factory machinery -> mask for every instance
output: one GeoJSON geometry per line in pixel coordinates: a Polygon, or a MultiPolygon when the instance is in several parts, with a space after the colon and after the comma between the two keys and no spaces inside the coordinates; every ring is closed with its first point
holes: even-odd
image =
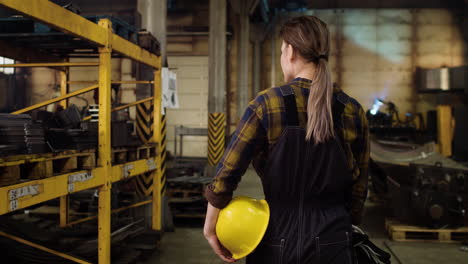
{"type": "Polygon", "coordinates": [[[154,37],[148,41],[148,33],[141,34],[123,21],[113,17],[91,16],[81,17],[73,7],[64,8],[46,0],[0,0],[0,7],[7,8],[15,13],[14,17],[0,19],[0,55],[22,62],[3,67],[47,67],[60,71],[60,96],[10,113],[0,114],[0,246],[3,250],[2,259],[8,263],[111,263],[130,263],[145,250],[154,249],[158,243],[161,232],[162,198],[165,186],[161,130],[161,60],[154,37]],[[126,57],[151,69],[153,79],[132,81],[111,80],[111,59],[126,57]],[[112,90],[118,90],[120,84],[139,84],[151,89],[151,97],[124,105],[112,100],[112,90]],[[76,84],[68,79],[69,67],[95,67],[99,74],[98,80],[89,83],[89,87],[71,91],[70,86],[76,84]],[[68,103],[69,98],[95,91],[95,100],[83,109],[68,103]],[[130,107],[140,108],[144,106],[151,110],[134,122],[121,113],[130,107]],[[89,62],[72,62],[74,57],[94,59],[89,62]],[[57,107],[51,112],[41,109],[53,103],[57,107]]]}
{"type": "MultiPolygon", "coordinates": [[[[377,99],[372,107],[367,113],[370,126],[371,138],[371,151],[370,172],[373,190],[383,198],[388,200],[389,215],[403,223],[432,228],[440,228],[468,226],[468,169],[466,165],[468,161],[466,138],[468,131],[464,119],[468,112],[463,104],[455,106],[453,118],[457,125],[455,129],[452,125],[452,106],[439,104],[437,112],[433,111],[429,112],[425,123],[422,115],[415,115],[407,114],[405,120],[400,120],[397,106],[391,102],[377,99]],[[448,128],[443,126],[449,124],[448,128]]],[[[443,76],[454,79],[453,75],[459,76],[461,70],[466,71],[466,67],[461,67],[454,69],[445,69],[422,71],[419,76],[424,81],[422,85],[424,93],[428,91],[446,96],[466,97],[462,88],[454,91],[448,88],[455,86],[467,87],[452,80],[452,85],[436,83],[443,82],[443,76]],[[446,87],[443,92],[433,87],[446,87]],[[440,74],[444,71],[454,72],[454,74],[440,74]]]]}

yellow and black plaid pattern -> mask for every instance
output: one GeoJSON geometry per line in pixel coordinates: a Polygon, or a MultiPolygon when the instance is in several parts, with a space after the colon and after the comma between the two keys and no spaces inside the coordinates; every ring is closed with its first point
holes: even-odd
{"type": "Polygon", "coordinates": [[[224,151],[225,139],[225,131],[226,115],[223,113],[209,113],[208,134],[208,164],[211,166],[216,166],[221,159],[224,151]]]}
{"type": "MultiPolygon", "coordinates": [[[[287,126],[286,114],[283,97],[279,86],[260,92],[249,105],[240,121],[228,147],[221,161],[218,166],[215,178],[206,190],[206,196],[209,202],[216,207],[221,208],[226,205],[232,197],[233,192],[252,160],[256,164],[265,163],[268,158],[268,151],[279,139],[283,131],[287,126]]],[[[353,183],[352,192],[353,196],[352,211],[353,216],[360,216],[367,193],[369,152],[368,125],[365,113],[359,103],[351,97],[346,105],[342,116],[343,124],[343,130],[339,131],[343,138],[344,148],[348,158],[349,166],[352,171],[353,183]]],[[[311,80],[297,78],[288,84],[293,90],[296,97],[296,102],[300,126],[306,129],[307,121],[307,103],[311,84],[311,80]]]]}

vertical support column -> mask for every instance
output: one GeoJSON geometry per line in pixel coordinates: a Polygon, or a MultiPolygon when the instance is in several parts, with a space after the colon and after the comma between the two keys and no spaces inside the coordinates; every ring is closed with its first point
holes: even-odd
{"type": "Polygon", "coordinates": [[[237,100],[238,106],[237,110],[238,116],[240,119],[248,104],[249,98],[249,89],[248,85],[249,73],[249,62],[250,26],[250,20],[249,13],[252,0],[244,0],[239,6],[239,12],[240,29],[239,33],[238,54],[237,63],[238,61],[238,83],[237,100]]]}
{"type": "Polygon", "coordinates": [[[111,260],[111,51],[112,53],[111,38],[112,30],[110,20],[106,19],[101,19],[98,24],[107,29],[107,45],[99,48],[99,108],[98,145],[99,166],[103,168],[104,174],[99,176],[105,178],[104,185],[99,188],[98,217],[98,262],[101,264],[108,264],[111,260]]]}
{"type": "Polygon", "coordinates": [[[276,43],[277,39],[276,30],[276,24],[273,22],[274,23],[272,27],[273,27],[271,37],[271,68],[270,83],[270,87],[276,87],[276,48],[277,50],[276,43]]]}
{"type": "MultiPolygon", "coordinates": [[[[156,37],[160,44],[161,58],[161,66],[167,66],[166,55],[167,31],[167,0],[138,0],[138,9],[142,16],[142,28],[145,28],[156,37]]],[[[138,79],[142,80],[153,79],[153,69],[145,65],[141,65],[139,68],[138,79]]],[[[137,99],[142,99],[146,98],[150,96],[150,92],[145,85],[137,85],[137,99]]]]}
{"type": "Polygon", "coordinates": [[[160,44],[162,62],[161,65],[166,65],[166,45],[167,19],[167,0],[138,0],[138,9],[142,16],[142,27],[152,33],[158,40],[160,44]]]}
{"type": "Polygon", "coordinates": [[[225,108],[226,80],[226,7],[226,0],[210,0],[209,13],[209,19],[210,23],[209,30],[209,83],[208,106],[209,115],[208,148],[208,165],[207,172],[209,176],[214,175],[216,165],[219,161],[224,150],[225,119],[226,121],[225,108]]]}
{"type": "MultiPolygon", "coordinates": [[[[411,72],[416,72],[418,65],[418,57],[420,53],[419,30],[418,20],[419,20],[420,9],[410,9],[411,17],[410,25],[411,29],[410,40],[410,54],[411,72]]],[[[419,102],[419,97],[416,89],[410,89],[411,93],[411,111],[416,112],[421,112],[421,109],[419,107],[420,103],[419,102]]],[[[416,82],[413,77],[413,84],[416,88],[416,82]]]]}
{"type": "Polygon", "coordinates": [[[452,110],[450,105],[437,105],[437,114],[438,138],[439,150],[442,155],[447,157],[452,155],[452,151],[453,129],[452,114],[452,110]]]}
{"type": "Polygon", "coordinates": [[[153,111],[153,137],[152,141],[158,145],[157,149],[158,153],[156,156],[156,161],[157,169],[152,172],[153,177],[152,208],[152,226],[153,230],[160,231],[162,226],[162,198],[161,191],[162,193],[161,182],[162,179],[161,174],[162,173],[161,166],[161,157],[160,153],[162,148],[161,143],[161,99],[162,95],[161,86],[161,58],[159,62],[160,67],[154,71],[154,89],[153,94],[154,98],[153,103],[154,104],[153,111]]]}
{"type": "Polygon", "coordinates": [[[67,195],[60,197],[60,222],[59,226],[62,228],[66,227],[68,223],[69,215],[69,196],[67,195]]]}
{"type": "MultiPolygon", "coordinates": [[[[60,76],[60,87],[61,95],[66,95],[68,92],[68,83],[67,85],[68,77],[68,69],[65,71],[61,71],[59,72],[60,76]]],[[[66,100],[63,100],[59,103],[65,108],[67,108],[68,104],[68,99],[64,99],[66,100]]]]}
{"type": "Polygon", "coordinates": [[[250,40],[251,39],[253,43],[253,96],[256,96],[260,92],[261,88],[261,80],[262,72],[261,74],[262,50],[263,41],[264,42],[270,28],[271,27],[266,24],[261,23],[251,24],[250,40]]]}
{"type": "Polygon", "coordinates": [[[261,80],[261,46],[262,42],[258,40],[257,39],[254,43],[253,65],[253,95],[255,96],[260,92],[261,80]]]}
{"type": "Polygon", "coordinates": [[[225,134],[226,115],[223,113],[209,113],[208,132],[208,165],[214,167],[218,164],[221,159],[224,152],[225,134]]]}
{"type": "MultiPolygon", "coordinates": [[[[69,215],[69,197],[70,196],[67,195],[60,197],[60,222],[59,226],[62,228],[66,227],[68,223],[69,215]]],[[[60,89],[61,95],[66,95],[68,92],[68,83],[67,85],[68,77],[68,69],[65,71],[59,71],[60,77],[60,89]]],[[[67,108],[68,104],[68,99],[60,101],[60,105],[64,108],[67,108]]]]}
{"type": "Polygon", "coordinates": [[[343,87],[343,55],[342,51],[344,39],[343,22],[343,12],[345,12],[341,9],[337,9],[339,10],[335,10],[336,26],[336,33],[335,42],[336,47],[335,51],[336,55],[336,64],[335,62],[336,73],[337,73],[335,82],[337,83],[339,87],[343,87]]]}

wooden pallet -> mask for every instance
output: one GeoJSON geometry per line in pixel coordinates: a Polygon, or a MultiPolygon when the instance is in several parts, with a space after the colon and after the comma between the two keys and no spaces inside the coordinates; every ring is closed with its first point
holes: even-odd
{"type": "Polygon", "coordinates": [[[75,150],[70,150],[58,153],[51,153],[9,156],[0,158],[0,186],[5,186],[15,184],[22,180],[27,179],[31,180],[47,178],[55,175],[67,173],[78,170],[88,170],[96,167],[96,154],[94,149],[81,151],[75,150]]]}
{"type": "Polygon", "coordinates": [[[113,148],[112,151],[112,163],[115,164],[120,164],[137,160],[143,159],[147,159],[151,157],[156,157],[157,150],[156,149],[156,145],[152,144],[153,145],[146,145],[138,147],[130,148],[123,148],[125,147],[117,148],[113,148]]]}
{"type": "MultiPolygon", "coordinates": [[[[67,173],[78,170],[89,170],[97,167],[96,158],[96,149],[90,149],[88,150],[69,150],[57,153],[27,154],[0,157],[0,187],[16,184],[23,180],[34,180],[46,178],[61,174],[67,173]]],[[[131,148],[119,148],[113,149],[112,155],[114,164],[120,164],[146,158],[155,157],[157,153],[156,144],[149,144],[143,146],[131,148]]]]}
{"type": "Polygon", "coordinates": [[[390,238],[395,241],[408,241],[431,242],[458,243],[468,239],[468,227],[455,228],[449,229],[432,229],[424,227],[408,225],[405,225],[398,221],[393,219],[386,219],[385,226],[390,238]]]}

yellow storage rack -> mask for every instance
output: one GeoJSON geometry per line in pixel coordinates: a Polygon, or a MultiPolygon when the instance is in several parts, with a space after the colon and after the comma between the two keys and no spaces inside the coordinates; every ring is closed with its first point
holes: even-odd
{"type": "MultiPolygon", "coordinates": [[[[98,188],[99,192],[98,221],[98,262],[104,264],[111,262],[111,185],[115,182],[145,173],[152,173],[153,181],[152,199],[127,207],[128,208],[152,203],[152,229],[159,231],[161,227],[161,163],[159,155],[117,165],[112,165],[111,132],[111,112],[140,103],[153,101],[153,136],[151,143],[160,146],[161,136],[160,129],[161,111],[161,58],[117,35],[112,32],[111,21],[107,19],[102,19],[96,24],[47,0],[0,0],[0,6],[8,8],[61,31],[86,41],[98,47],[99,59],[98,63],[51,62],[4,65],[3,67],[53,67],[57,69],[65,69],[69,67],[80,66],[99,67],[99,77],[98,84],[74,92],[68,93],[67,86],[67,76],[65,72],[61,72],[61,96],[26,108],[13,113],[16,114],[24,113],[50,104],[59,102],[65,106],[68,98],[97,89],[99,94],[98,162],[97,167],[91,170],[85,170],[4,187],[0,187],[0,215],[31,206],[55,198],[60,198],[60,226],[68,226],[68,194],[92,188],[98,188]],[[153,97],[138,101],[116,109],[111,109],[111,60],[113,52],[115,52],[152,67],[154,71],[154,81],[136,81],[132,83],[142,83],[153,84],[153,97]]],[[[60,256],[79,263],[88,263],[74,257],[44,247],[0,231],[1,235],[60,256]]],[[[14,47],[7,47],[11,52],[9,57],[16,60],[21,56],[22,48],[14,47]]],[[[1,43],[3,49],[6,43],[1,43]]]]}

